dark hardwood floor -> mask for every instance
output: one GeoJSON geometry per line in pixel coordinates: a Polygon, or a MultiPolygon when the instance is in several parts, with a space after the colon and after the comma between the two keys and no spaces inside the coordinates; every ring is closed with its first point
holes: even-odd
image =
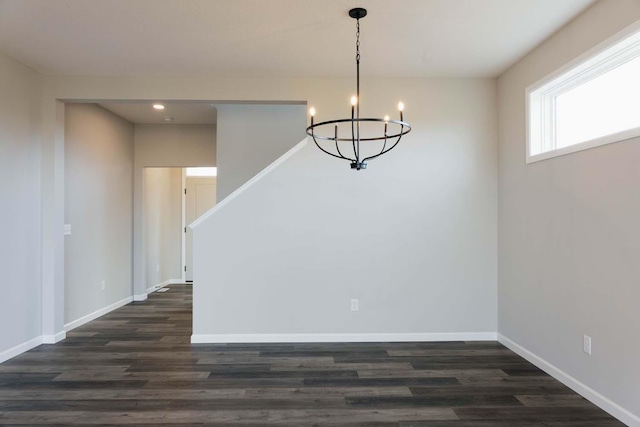
{"type": "Polygon", "coordinates": [[[563,385],[496,342],[230,345],[191,345],[191,286],[173,284],[168,292],[151,294],[148,301],[128,305],[69,333],[67,339],[56,345],[43,345],[0,365],[0,425],[90,425],[253,425],[319,426],[324,425],[467,427],[500,427],[623,426],[619,422],[563,385]]]}

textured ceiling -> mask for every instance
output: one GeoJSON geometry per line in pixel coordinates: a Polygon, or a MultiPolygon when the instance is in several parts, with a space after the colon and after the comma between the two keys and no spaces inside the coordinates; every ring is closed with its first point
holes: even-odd
{"type": "Polygon", "coordinates": [[[362,75],[404,77],[450,76],[496,76],[595,1],[592,0],[236,0],[0,0],[0,51],[45,74],[64,75],[142,75],[175,76],[198,75],[237,76],[351,76],[354,72],[354,54],[355,22],[346,15],[353,6],[367,7],[370,15],[362,20],[362,75]]]}

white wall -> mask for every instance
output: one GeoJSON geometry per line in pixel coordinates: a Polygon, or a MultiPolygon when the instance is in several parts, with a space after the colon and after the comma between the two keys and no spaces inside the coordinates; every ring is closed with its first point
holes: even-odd
{"type": "MultiPolygon", "coordinates": [[[[407,105],[406,118],[415,129],[393,152],[369,163],[369,169],[358,172],[350,169],[349,163],[326,156],[310,143],[245,191],[226,203],[194,229],[194,341],[298,340],[302,334],[308,339],[338,338],[338,334],[374,334],[373,339],[451,339],[489,337],[497,330],[497,151],[495,82],[489,79],[429,80],[399,80],[392,84],[375,86],[366,111],[380,115],[395,104],[386,100],[399,93],[407,105]],[[360,312],[350,312],[350,298],[360,299],[360,312]]],[[[332,100],[329,94],[314,98],[321,119],[348,114],[348,102],[339,109],[330,107],[332,100]]],[[[300,133],[306,124],[291,120],[288,125],[300,133]]],[[[249,147],[261,144],[260,138],[242,142],[249,147]]],[[[220,127],[224,116],[219,109],[220,127]]]]}
{"type": "Polygon", "coordinates": [[[65,110],[65,223],[71,225],[72,234],[65,237],[65,325],[131,296],[132,282],[132,265],[133,207],[132,202],[134,125],[118,116],[95,104],[67,104],[65,110]],[[106,284],[102,290],[102,280],[106,284]]]}
{"type": "Polygon", "coordinates": [[[140,124],[135,126],[134,169],[134,292],[134,299],[146,299],[146,289],[150,286],[147,277],[147,252],[143,218],[145,217],[144,202],[145,187],[144,172],[144,167],[176,167],[199,166],[216,166],[216,125],[187,125],[171,124],[151,125],[140,124]]]}
{"type": "Polygon", "coordinates": [[[149,124],[137,124],[135,128],[135,160],[137,166],[148,167],[172,167],[195,166],[216,166],[216,125],[195,125],[163,124],[159,125],[149,124]]]}
{"type": "MultiPolygon", "coordinates": [[[[513,67],[499,79],[499,177],[499,219],[499,325],[501,334],[615,403],[597,402],[609,410],[618,405],[640,416],[640,316],[640,264],[637,259],[640,249],[640,191],[640,139],[630,140],[531,164],[525,165],[525,88],[583,53],[640,18],[640,2],[633,0],[606,0],[597,3],[513,67]],[[583,333],[593,337],[593,354],[589,356],[582,352],[583,333]]],[[[616,414],[631,424],[632,416],[617,410],[616,414]]],[[[635,425],[640,425],[640,418],[635,418],[635,425]]]]}
{"type": "Polygon", "coordinates": [[[145,191],[144,198],[146,253],[147,289],[171,279],[180,279],[182,275],[182,251],[182,168],[145,168],[145,191]]]}
{"type": "Polygon", "coordinates": [[[0,222],[2,226],[0,250],[0,269],[3,275],[0,287],[0,363],[17,353],[11,349],[31,340],[37,340],[22,347],[22,351],[38,343],[37,339],[42,333],[40,267],[41,263],[40,218],[40,179],[39,146],[41,81],[35,72],[5,56],[0,55],[0,222]]]}
{"type": "MultiPolygon", "coordinates": [[[[414,137],[419,129],[428,133],[417,138],[426,152],[404,159],[403,169],[393,169],[400,177],[408,167],[431,173],[425,183],[428,188],[437,185],[455,190],[436,194],[457,194],[454,198],[430,199],[431,210],[438,213],[435,218],[444,218],[444,224],[450,225],[449,218],[454,218],[461,234],[467,235],[465,244],[442,242],[434,243],[434,253],[442,252],[449,262],[454,285],[442,290],[447,295],[474,289],[473,295],[482,294],[482,298],[476,301],[477,306],[485,305],[477,328],[496,330],[496,271],[497,267],[496,218],[497,203],[495,85],[494,80],[366,78],[362,82],[362,116],[380,116],[393,113],[398,100],[403,100],[407,106],[406,119],[417,125],[414,137]],[[470,267],[455,265],[451,246],[461,246],[470,267]]],[[[293,78],[143,77],[86,77],[45,76],[43,91],[44,145],[52,145],[59,151],[56,99],[77,100],[97,99],[136,100],[142,99],[185,100],[255,102],[305,102],[316,107],[318,120],[349,115],[349,99],[354,90],[353,78],[293,78]]],[[[43,230],[43,241],[53,241],[42,249],[50,271],[55,265],[62,247],[57,242],[54,228],[49,226],[43,230]]],[[[56,178],[61,161],[55,150],[43,154],[43,182],[50,182],[56,178]]],[[[62,227],[58,193],[52,191],[50,200],[43,198],[43,217],[51,218],[50,223],[62,227]]],[[[53,270],[43,277],[45,291],[55,295],[64,286],[53,270]]],[[[46,299],[45,310],[54,319],[62,308],[60,299],[46,299]]],[[[145,279],[134,282],[135,292],[141,292],[136,286],[144,287],[145,279]]],[[[431,293],[427,302],[437,299],[440,295],[431,293]]],[[[349,166],[338,162],[340,170],[349,166]]],[[[134,242],[134,258],[139,256],[134,242]]],[[[373,162],[366,173],[375,169],[373,162]]],[[[137,262],[143,266],[144,256],[137,262]]]]}
{"type": "Polygon", "coordinates": [[[218,173],[216,198],[219,202],[291,148],[305,136],[306,110],[306,105],[223,105],[217,105],[218,122],[217,127],[218,132],[217,139],[218,173]]]}

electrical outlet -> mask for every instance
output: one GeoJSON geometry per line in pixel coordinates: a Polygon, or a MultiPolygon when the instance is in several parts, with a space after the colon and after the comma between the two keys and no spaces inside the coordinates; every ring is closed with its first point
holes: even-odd
{"type": "Polygon", "coordinates": [[[105,280],[102,280],[101,285],[101,289],[104,291],[106,287],[106,283],[105,280]]]}
{"type": "Polygon", "coordinates": [[[359,309],[359,300],[357,299],[351,299],[351,311],[358,311],[359,309]]]}
{"type": "Polygon", "coordinates": [[[584,335],[583,338],[583,350],[586,354],[591,355],[592,353],[592,340],[590,336],[584,335]]]}

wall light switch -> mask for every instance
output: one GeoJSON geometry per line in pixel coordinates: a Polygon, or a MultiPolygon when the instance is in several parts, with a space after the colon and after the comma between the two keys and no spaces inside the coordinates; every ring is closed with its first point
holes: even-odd
{"type": "Polygon", "coordinates": [[[64,224],[64,235],[71,235],[71,224],[64,224]]]}
{"type": "Polygon", "coordinates": [[[592,340],[590,336],[584,335],[583,338],[583,350],[586,354],[591,355],[592,353],[592,340]]]}

